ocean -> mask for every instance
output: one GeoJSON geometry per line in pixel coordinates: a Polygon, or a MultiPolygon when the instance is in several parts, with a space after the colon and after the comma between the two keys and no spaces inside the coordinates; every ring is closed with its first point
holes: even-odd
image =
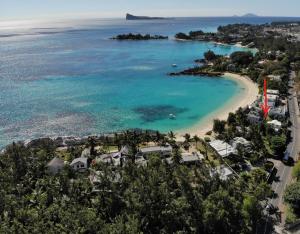
{"type": "Polygon", "coordinates": [[[126,21],[121,19],[57,20],[52,22],[37,21],[0,22],[0,148],[11,142],[48,136],[64,136],[68,135],[81,136],[106,133],[136,128],[159,130],[163,132],[180,130],[190,127],[244,91],[234,80],[212,77],[169,77],[168,73],[195,66],[194,60],[202,58],[205,51],[212,50],[218,54],[227,55],[235,51],[246,49],[233,46],[219,45],[215,47],[213,43],[201,42],[180,42],[172,39],[177,32],[188,32],[192,30],[216,31],[218,26],[233,23],[250,23],[255,24],[283,20],[279,18],[260,17],[256,18],[221,17],[207,18],[179,18],[151,21],[126,21]],[[156,34],[169,36],[169,40],[153,41],[115,41],[108,39],[116,35],[130,32],[156,34]],[[171,65],[177,63],[177,68],[171,65]]]}

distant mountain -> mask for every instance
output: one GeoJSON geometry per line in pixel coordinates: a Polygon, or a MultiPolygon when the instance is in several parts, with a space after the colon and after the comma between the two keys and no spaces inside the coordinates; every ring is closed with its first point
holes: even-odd
{"type": "Polygon", "coordinates": [[[258,15],[251,13],[247,13],[247,14],[240,16],[242,17],[251,18],[256,17],[260,17],[258,15]]]}
{"type": "Polygon", "coordinates": [[[126,16],[126,20],[155,20],[166,19],[162,17],[157,17],[141,16],[135,16],[127,13],[126,16]]]}

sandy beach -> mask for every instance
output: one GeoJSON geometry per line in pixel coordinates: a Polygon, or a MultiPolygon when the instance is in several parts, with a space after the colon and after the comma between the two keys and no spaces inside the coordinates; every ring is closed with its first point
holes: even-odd
{"type": "Polygon", "coordinates": [[[223,77],[226,79],[230,79],[234,80],[239,83],[239,84],[243,90],[238,95],[231,99],[220,108],[213,112],[203,119],[201,119],[198,123],[191,127],[177,131],[178,140],[181,140],[183,135],[188,132],[192,136],[197,135],[203,138],[208,131],[212,130],[213,124],[214,119],[226,120],[230,112],[234,112],[241,107],[245,107],[253,103],[257,98],[259,90],[257,84],[253,82],[250,78],[236,74],[230,73],[225,73],[223,77]]]}

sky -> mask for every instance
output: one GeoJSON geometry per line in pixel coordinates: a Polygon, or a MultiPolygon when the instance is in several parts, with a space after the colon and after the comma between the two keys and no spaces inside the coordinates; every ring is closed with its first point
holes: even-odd
{"type": "Polygon", "coordinates": [[[171,16],[175,17],[194,16],[223,16],[242,15],[248,13],[254,13],[263,16],[295,16],[300,17],[300,0],[0,0],[0,20],[13,19],[21,20],[26,19],[59,18],[69,18],[80,17],[85,18],[102,17],[100,18],[124,17],[127,12],[138,15],[161,16],[171,16]]]}

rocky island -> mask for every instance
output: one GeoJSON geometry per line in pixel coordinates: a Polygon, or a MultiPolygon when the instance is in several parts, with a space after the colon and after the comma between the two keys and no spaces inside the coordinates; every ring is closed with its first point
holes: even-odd
{"type": "Polygon", "coordinates": [[[134,34],[131,33],[127,34],[123,34],[117,35],[117,36],[110,39],[114,40],[164,40],[168,39],[168,36],[155,35],[145,34],[146,35],[138,34],[134,34]]]}
{"type": "Polygon", "coordinates": [[[203,66],[201,67],[197,66],[193,68],[189,68],[185,70],[178,72],[169,73],[170,76],[180,76],[184,75],[193,76],[206,76],[213,77],[220,76],[224,75],[224,73],[216,71],[211,71],[207,69],[209,67],[205,66],[203,66]]]}
{"type": "Polygon", "coordinates": [[[157,20],[166,19],[162,17],[157,17],[141,16],[135,16],[127,13],[126,16],[126,20],[157,20]]]}

